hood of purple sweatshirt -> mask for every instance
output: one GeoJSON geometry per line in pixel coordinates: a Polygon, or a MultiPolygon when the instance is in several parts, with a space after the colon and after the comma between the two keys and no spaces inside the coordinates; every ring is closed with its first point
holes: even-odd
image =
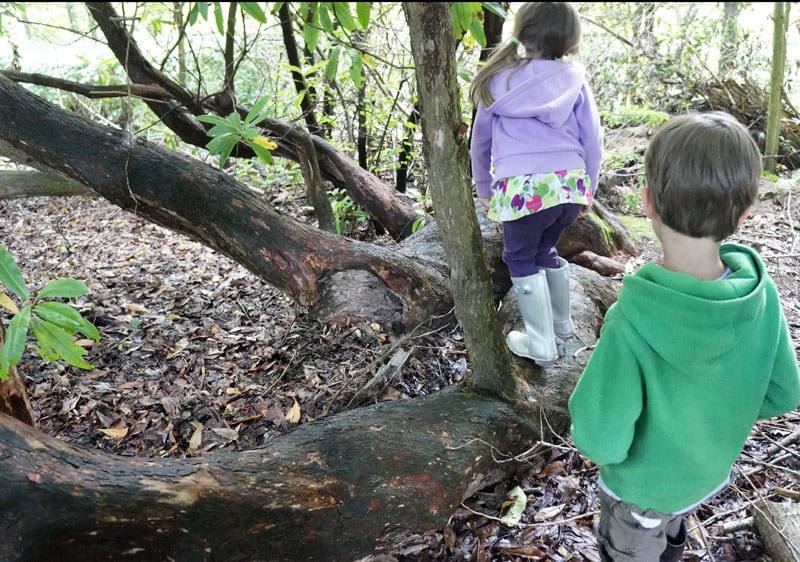
{"type": "Polygon", "coordinates": [[[490,81],[490,91],[495,101],[488,107],[478,103],[477,112],[472,127],[471,154],[473,178],[479,197],[490,197],[492,183],[500,178],[571,169],[586,169],[596,190],[602,153],[602,131],[598,112],[582,66],[576,63],[548,60],[530,60],[520,67],[501,71],[490,81]]]}
{"type": "Polygon", "coordinates": [[[585,76],[583,68],[577,65],[550,60],[534,60],[515,71],[510,70],[499,73],[490,83],[490,90],[495,101],[488,109],[489,112],[500,116],[514,118],[534,118],[553,127],[561,128],[572,114],[584,86],[585,76]]]}

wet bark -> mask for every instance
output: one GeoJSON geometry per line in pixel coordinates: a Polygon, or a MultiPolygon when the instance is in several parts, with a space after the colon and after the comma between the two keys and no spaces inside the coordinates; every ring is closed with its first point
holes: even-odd
{"type": "Polygon", "coordinates": [[[385,403],[344,413],[302,426],[263,449],[182,459],[123,458],[78,448],[46,436],[4,415],[0,417],[0,561],[49,560],[56,552],[59,561],[112,560],[244,561],[261,560],[351,560],[374,552],[382,539],[395,533],[440,528],[464,498],[523,467],[523,462],[494,462],[528,450],[539,437],[539,430],[507,405],[492,399],[450,390],[422,399],[385,403]]]}

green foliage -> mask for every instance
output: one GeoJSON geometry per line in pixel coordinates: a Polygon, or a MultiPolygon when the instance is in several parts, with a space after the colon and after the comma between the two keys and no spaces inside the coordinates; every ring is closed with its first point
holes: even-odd
{"type": "Polygon", "coordinates": [[[246,142],[261,160],[268,164],[273,164],[271,150],[278,148],[276,144],[265,137],[259,135],[259,131],[256,125],[269,115],[265,108],[268,98],[265,97],[255,104],[243,120],[237,111],[225,117],[210,115],[197,116],[199,121],[215,125],[207,132],[213,139],[205,146],[211,154],[218,155],[221,163],[227,160],[236,144],[242,141],[246,142]]]}
{"type": "MultiPolygon", "coordinates": [[[[362,45],[355,43],[351,44],[339,37],[339,31],[350,34],[368,29],[371,18],[371,2],[355,2],[356,16],[351,12],[351,2],[309,2],[300,4],[299,13],[303,22],[302,32],[306,48],[310,51],[316,50],[320,44],[320,30],[335,42],[330,48],[325,63],[325,76],[330,81],[335,81],[341,61],[347,61],[349,75],[356,87],[360,87],[364,82],[363,66],[370,63],[362,45]]],[[[279,5],[272,11],[277,12],[279,5]]]]}
{"type": "Polygon", "coordinates": [[[414,222],[412,225],[412,233],[415,233],[422,229],[426,224],[427,223],[424,217],[418,217],[414,222]]]}
{"type": "Polygon", "coordinates": [[[460,37],[467,47],[471,47],[475,42],[481,47],[486,47],[486,39],[483,27],[483,9],[491,11],[505,19],[508,15],[499,2],[450,2],[450,11],[454,26],[456,37],[460,37]]]}
{"type": "Polygon", "coordinates": [[[4,35],[5,31],[4,23],[6,18],[13,17],[18,13],[24,16],[25,12],[25,4],[16,2],[5,2],[0,4],[0,36],[4,35]]]}
{"type": "Polygon", "coordinates": [[[662,111],[636,106],[624,106],[611,110],[600,110],[600,116],[602,121],[608,128],[613,129],[624,127],[644,125],[651,129],[657,128],[660,124],[669,119],[670,115],[662,111]]]}
{"type": "Polygon", "coordinates": [[[0,307],[13,314],[6,331],[4,344],[0,350],[0,380],[7,380],[9,369],[18,364],[24,352],[29,331],[33,333],[37,344],[31,346],[45,362],[62,360],[73,366],[84,369],[94,368],[82,357],[88,352],[72,340],[79,333],[95,341],[99,341],[99,333],[96,327],[70,305],[53,299],[69,299],[85,295],[88,291],[84,283],[73,279],[61,278],[48,283],[32,298],[17,264],[6,248],[0,244],[0,283],[23,302],[21,309],[6,292],[0,291],[0,307]]]}
{"type": "Polygon", "coordinates": [[[409,187],[406,193],[409,196],[413,199],[415,208],[421,215],[414,222],[412,226],[412,232],[416,232],[422,228],[427,224],[427,218],[432,216],[434,212],[432,199],[428,192],[424,192],[416,187],[409,187]]]}
{"type": "Polygon", "coordinates": [[[635,151],[631,151],[611,152],[607,151],[603,156],[603,168],[610,170],[615,170],[632,167],[632,166],[641,165],[643,161],[643,155],[635,151]]]}
{"type": "Polygon", "coordinates": [[[329,191],[329,199],[333,213],[336,225],[336,232],[340,235],[344,234],[348,223],[353,222],[365,222],[368,216],[366,212],[357,208],[354,202],[346,192],[342,189],[337,188],[329,191]]]}
{"type": "Polygon", "coordinates": [[[642,202],[640,189],[636,189],[629,192],[623,197],[622,206],[626,214],[640,213],[642,202]]]}
{"type": "MultiPolygon", "coordinates": [[[[225,33],[225,19],[222,8],[222,2],[198,2],[191,4],[186,21],[190,25],[195,25],[199,19],[208,20],[209,7],[213,10],[214,19],[217,31],[223,36],[225,33]]],[[[267,23],[266,14],[257,2],[239,2],[238,4],[243,13],[251,17],[261,23],[267,23]]]]}

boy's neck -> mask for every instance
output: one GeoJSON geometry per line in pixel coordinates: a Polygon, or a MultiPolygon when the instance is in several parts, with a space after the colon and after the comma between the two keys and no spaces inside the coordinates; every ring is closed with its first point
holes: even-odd
{"type": "Polygon", "coordinates": [[[664,254],[663,267],[668,270],[686,274],[702,281],[719,279],[724,273],[726,269],[720,258],[720,249],[721,243],[709,238],[694,238],[676,232],[663,224],[659,224],[656,232],[661,242],[664,254]]]}

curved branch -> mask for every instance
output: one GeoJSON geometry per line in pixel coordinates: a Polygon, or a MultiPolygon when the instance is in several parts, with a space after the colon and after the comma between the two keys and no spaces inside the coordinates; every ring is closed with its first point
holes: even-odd
{"type": "Polygon", "coordinates": [[[179,102],[145,100],[150,109],[172,130],[184,141],[195,146],[205,146],[210,140],[203,125],[193,117],[203,112],[198,101],[184,88],[177,84],[153,66],[144,56],[136,43],[122,24],[122,20],[109,2],[90,2],[85,4],[106,37],[108,45],[131,79],[133,83],[160,86],[179,102]]]}
{"type": "Polygon", "coordinates": [[[32,166],[57,172],[90,187],[108,200],[155,223],[193,238],[229,257],[306,306],[312,307],[320,301],[328,277],[338,271],[356,270],[368,272],[396,305],[390,320],[398,326],[411,326],[451,308],[447,278],[413,259],[406,258],[385,247],[363,243],[323,232],[278,213],[268,205],[262,196],[227,174],[190,157],[133,137],[126,132],[97,124],[52,105],[0,74],[0,151],[32,166]]]}
{"type": "Polygon", "coordinates": [[[37,73],[27,73],[11,70],[0,70],[4,74],[10,79],[16,82],[33,84],[41,86],[54,88],[78,94],[85,97],[94,99],[105,98],[127,97],[131,96],[152,101],[166,101],[172,99],[172,95],[158,85],[128,84],[121,84],[101,86],[81,83],[37,73]]]}

